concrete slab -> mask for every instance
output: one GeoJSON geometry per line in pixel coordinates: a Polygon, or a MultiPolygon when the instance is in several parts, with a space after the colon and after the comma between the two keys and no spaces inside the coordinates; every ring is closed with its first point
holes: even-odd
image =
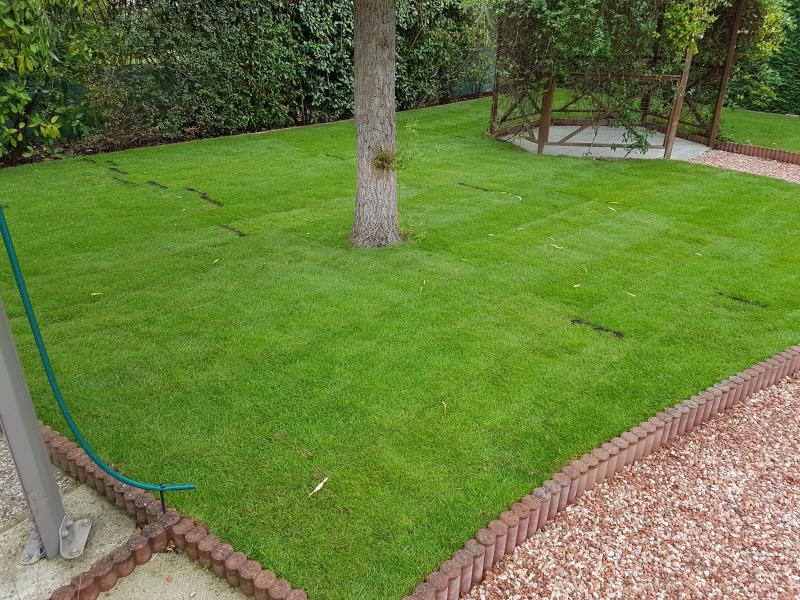
{"type": "MultiPolygon", "coordinates": [[[[27,519],[0,533],[0,600],[41,600],[47,598],[56,589],[69,583],[72,577],[88,569],[97,561],[124,543],[135,531],[135,525],[127,515],[109,503],[83,484],[63,495],[65,511],[72,518],[90,518],[93,524],[84,554],[79,559],[68,561],[63,559],[41,560],[32,566],[19,566],[18,561],[31,532],[31,521],[27,519]]],[[[138,597],[159,597],[146,595],[138,597]]]]}
{"type": "Polygon", "coordinates": [[[215,577],[210,571],[193,562],[185,555],[170,552],[157,554],[146,564],[138,567],[130,576],[120,580],[112,590],[101,595],[101,598],[109,598],[113,600],[141,600],[145,598],[165,600],[243,600],[247,597],[237,589],[231,588],[225,580],[215,577]]]}
{"type": "MultiPolygon", "coordinates": [[[[627,148],[589,147],[545,145],[543,154],[579,157],[622,159],[626,158],[641,159],[663,159],[663,149],[651,149],[644,153],[637,151],[628,152],[627,148]]],[[[616,144],[622,146],[631,143],[624,139],[625,129],[620,127],[601,126],[588,128],[567,141],[577,143],[616,144]]],[[[672,155],[673,160],[689,161],[708,150],[708,146],[680,138],[676,138],[672,155]]],[[[548,138],[551,142],[559,141],[577,129],[579,126],[551,126],[548,138]]],[[[526,137],[518,136],[508,136],[503,139],[535,153],[537,152],[537,144],[526,137]]],[[[649,131],[648,136],[649,143],[657,145],[664,143],[664,133],[649,131]]],[[[534,130],[537,137],[539,130],[534,130]]]]}

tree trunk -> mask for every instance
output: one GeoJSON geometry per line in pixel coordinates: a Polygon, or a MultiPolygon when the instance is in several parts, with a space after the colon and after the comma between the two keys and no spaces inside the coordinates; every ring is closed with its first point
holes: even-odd
{"type": "Polygon", "coordinates": [[[354,41],[355,97],[354,107],[357,142],[357,189],[352,241],[357,247],[381,247],[390,246],[401,241],[397,223],[395,86],[395,0],[354,0],[354,41]]]}

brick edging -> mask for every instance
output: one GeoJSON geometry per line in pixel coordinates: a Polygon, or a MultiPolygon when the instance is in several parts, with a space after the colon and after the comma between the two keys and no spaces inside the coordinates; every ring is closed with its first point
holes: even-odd
{"type": "Polygon", "coordinates": [[[712,417],[786,377],[800,372],[800,345],[796,345],[710,387],[702,392],[663,411],[569,463],[541,485],[515,503],[498,518],[492,521],[430,574],[403,600],[454,600],[467,593],[502,559],[593,486],[612,477],[631,464],[644,458],[707,421],[712,417]]]}
{"type": "Polygon", "coordinates": [[[718,141],[714,143],[714,149],[749,156],[791,164],[800,165],[800,153],[791,151],[727,141],[718,141]]]}
{"type": "Polygon", "coordinates": [[[40,422],[40,430],[52,462],[66,473],[88,486],[133,518],[141,530],[129,538],[126,543],[95,563],[90,569],[73,577],[71,582],[53,592],[49,600],[94,600],[103,592],[112,589],[118,580],[131,574],[137,566],[147,563],[152,556],[164,550],[172,542],[177,551],[182,552],[199,564],[210,569],[216,577],[224,578],[233,587],[239,587],[244,594],[260,600],[307,600],[307,594],[301,589],[294,589],[288,581],[279,578],[272,572],[210,533],[206,525],[171,508],[162,514],[160,502],[154,495],[121,482],[95,465],[84,450],[58,432],[40,422]]]}

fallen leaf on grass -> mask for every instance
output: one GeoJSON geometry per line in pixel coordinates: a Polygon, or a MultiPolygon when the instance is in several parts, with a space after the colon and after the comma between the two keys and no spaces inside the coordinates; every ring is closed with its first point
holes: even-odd
{"type": "Polygon", "coordinates": [[[310,494],[309,492],[309,497],[313,496],[315,494],[321,490],[327,482],[329,477],[325,477],[314,489],[310,494]]]}
{"type": "Polygon", "coordinates": [[[500,193],[504,195],[507,195],[515,198],[521,201],[524,199],[520,196],[519,195],[507,192],[501,191],[500,193]]]}

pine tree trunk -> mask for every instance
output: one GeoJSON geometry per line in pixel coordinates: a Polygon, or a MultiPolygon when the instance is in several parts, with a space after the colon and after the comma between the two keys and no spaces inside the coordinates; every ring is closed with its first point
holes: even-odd
{"type": "Polygon", "coordinates": [[[357,140],[357,190],[352,242],[357,247],[377,247],[390,246],[401,241],[397,223],[397,187],[394,160],[396,152],[395,87],[395,0],[354,0],[354,40],[355,96],[354,108],[357,140]]]}

